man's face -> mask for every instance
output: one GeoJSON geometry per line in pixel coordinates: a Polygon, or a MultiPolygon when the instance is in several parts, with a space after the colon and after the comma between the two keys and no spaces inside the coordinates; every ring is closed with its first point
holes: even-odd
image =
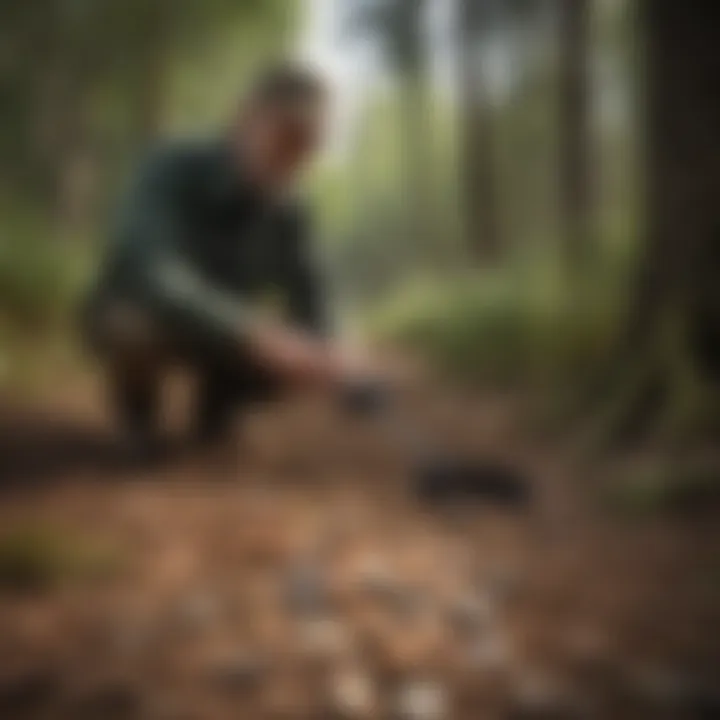
{"type": "Polygon", "coordinates": [[[273,106],[251,110],[245,117],[239,131],[239,138],[242,149],[242,162],[258,182],[270,190],[281,190],[291,185],[318,150],[323,133],[324,111],[320,104],[307,103],[288,106],[273,106]]]}

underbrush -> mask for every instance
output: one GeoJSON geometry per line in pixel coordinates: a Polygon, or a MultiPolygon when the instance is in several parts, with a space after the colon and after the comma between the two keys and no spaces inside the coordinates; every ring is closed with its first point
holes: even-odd
{"type": "Polygon", "coordinates": [[[368,332],[383,341],[402,345],[423,355],[448,376],[473,384],[516,391],[528,401],[529,421],[545,432],[570,441],[595,470],[606,468],[600,486],[608,507],[625,512],[689,511],[718,507],[720,470],[716,441],[720,419],[717,388],[707,384],[692,361],[685,328],[671,317],[648,353],[624,358],[618,367],[617,349],[628,301],[632,300],[628,282],[631,263],[618,258],[601,261],[581,276],[566,277],[557,263],[522,263],[492,271],[472,272],[450,280],[420,278],[396,290],[392,297],[375,307],[368,320],[368,332]],[[639,452],[652,460],[639,471],[633,460],[639,452]],[[609,378],[601,393],[596,392],[599,378],[609,378]]]}
{"type": "Polygon", "coordinates": [[[77,312],[80,294],[85,284],[92,258],[87,245],[75,240],[62,240],[55,235],[47,224],[39,220],[31,221],[26,214],[21,220],[11,221],[5,216],[0,237],[0,383],[11,386],[34,384],[35,378],[65,362],[77,312]]]}
{"type": "Polygon", "coordinates": [[[84,251],[77,247],[49,241],[31,234],[16,236],[0,244],[0,321],[4,327],[12,327],[14,331],[31,333],[44,332],[63,322],[70,313],[85,275],[87,264],[84,251]]]}
{"type": "Polygon", "coordinates": [[[716,516],[720,506],[720,470],[714,457],[689,457],[673,458],[659,457],[649,458],[622,471],[601,489],[601,498],[608,509],[633,517],[663,513],[698,517],[703,515],[716,516]]]}
{"type": "Polygon", "coordinates": [[[103,579],[112,576],[121,569],[122,557],[116,548],[104,543],[99,543],[96,538],[79,538],[54,528],[35,524],[16,527],[0,537],[0,592],[42,592],[51,590],[69,581],[103,579]]]}
{"type": "Polygon", "coordinates": [[[443,369],[467,380],[496,385],[517,384],[539,386],[583,378],[607,353],[616,330],[624,296],[622,274],[600,267],[583,277],[566,278],[558,263],[526,261],[507,268],[473,272],[451,279],[418,279],[402,287],[368,315],[369,332],[380,339],[396,342],[422,353],[443,369]]]}

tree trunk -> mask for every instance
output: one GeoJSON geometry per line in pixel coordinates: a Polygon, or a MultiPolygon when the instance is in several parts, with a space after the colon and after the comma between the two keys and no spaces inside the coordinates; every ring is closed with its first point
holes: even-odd
{"type": "Polygon", "coordinates": [[[388,36],[389,53],[400,80],[399,128],[402,136],[399,145],[401,168],[403,175],[405,230],[410,247],[416,249],[420,265],[431,265],[436,257],[432,184],[432,148],[427,89],[426,49],[424,45],[423,26],[425,4],[424,0],[395,0],[388,5],[384,31],[388,36]]]}
{"type": "Polygon", "coordinates": [[[560,26],[560,177],[561,219],[563,227],[565,255],[569,267],[573,268],[587,259],[592,249],[591,222],[591,177],[588,60],[590,16],[590,0],[560,0],[559,10],[560,26]]]}
{"type": "Polygon", "coordinates": [[[705,391],[700,399],[701,431],[716,432],[717,407],[711,407],[720,384],[720,286],[717,280],[720,256],[720,146],[717,141],[717,130],[720,125],[720,98],[714,90],[720,73],[720,6],[713,4],[689,5],[672,0],[642,0],[639,6],[645,38],[645,166],[646,238],[633,296],[614,358],[592,393],[594,397],[607,401],[633,386],[633,400],[624,406],[620,425],[628,418],[643,417],[634,424],[634,435],[647,432],[648,426],[662,415],[673,417],[674,405],[688,389],[680,372],[689,372],[705,391]],[[648,393],[660,399],[661,406],[654,404],[651,415],[639,409],[648,393]],[[684,369],[680,370],[671,353],[683,358],[684,369]]]}
{"type": "Polygon", "coordinates": [[[499,224],[497,190],[494,160],[494,137],[492,123],[492,110],[488,101],[478,50],[478,10],[474,0],[462,0],[459,7],[457,37],[461,138],[460,182],[466,238],[466,245],[475,259],[481,264],[493,263],[500,259],[502,247],[499,224]]]}
{"type": "Polygon", "coordinates": [[[402,160],[402,169],[404,177],[407,231],[411,246],[418,251],[418,258],[422,266],[436,261],[435,234],[433,230],[433,202],[430,181],[433,173],[429,153],[429,136],[431,129],[428,121],[428,110],[424,79],[421,73],[404,78],[401,93],[400,123],[403,136],[401,146],[402,160]]]}
{"type": "Polygon", "coordinates": [[[720,7],[713,3],[690,5],[669,0],[643,0],[642,8],[647,37],[646,83],[647,91],[647,211],[648,235],[644,272],[639,289],[631,330],[643,336],[650,334],[665,311],[673,308],[683,316],[691,334],[691,349],[697,362],[717,378],[720,367],[720,291],[716,276],[720,265],[720,146],[716,137],[720,124],[720,97],[715,89],[720,73],[720,7]]]}

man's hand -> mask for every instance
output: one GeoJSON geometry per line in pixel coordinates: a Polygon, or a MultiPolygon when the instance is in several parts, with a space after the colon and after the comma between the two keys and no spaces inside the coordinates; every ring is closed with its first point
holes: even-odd
{"type": "Polygon", "coordinates": [[[259,324],[248,335],[248,347],[252,355],[271,372],[276,374],[290,386],[301,387],[325,387],[330,388],[340,385],[360,370],[354,368],[354,361],[344,353],[341,353],[331,345],[300,331],[282,326],[259,324]]]}
{"type": "Polygon", "coordinates": [[[255,359],[291,387],[312,389],[341,390],[350,385],[377,382],[397,387],[412,384],[425,374],[416,362],[411,363],[397,357],[371,358],[367,353],[356,347],[350,347],[320,340],[298,329],[266,322],[258,322],[246,337],[248,348],[255,359]]]}

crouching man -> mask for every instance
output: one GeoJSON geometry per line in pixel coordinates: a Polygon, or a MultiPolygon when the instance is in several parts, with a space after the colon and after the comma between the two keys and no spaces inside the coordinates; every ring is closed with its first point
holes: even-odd
{"type": "Polygon", "coordinates": [[[87,303],[86,324],[89,338],[105,369],[114,410],[129,449],[138,457],[152,457],[157,449],[159,391],[168,369],[177,363],[189,368],[197,381],[193,431],[200,442],[216,441],[226,435],[238,410],[248,403],[280,396],[294,388],[341,386],[352,374],[349,361],[327,340],[323,293],[308,254],[307,209],[293,196],[292,187],[322,141],[327,101],[326,88],[315,75],[295,65],[284,65],[263,73],[243,100],[227,132],[213,141],[171,144],[153,153],[135,178],[120,214],[99,277],[87,303]],[[287,313],[284,322],[270,321],[257,311],[257,298],[268,292],[284,297],[287,313]]]}

